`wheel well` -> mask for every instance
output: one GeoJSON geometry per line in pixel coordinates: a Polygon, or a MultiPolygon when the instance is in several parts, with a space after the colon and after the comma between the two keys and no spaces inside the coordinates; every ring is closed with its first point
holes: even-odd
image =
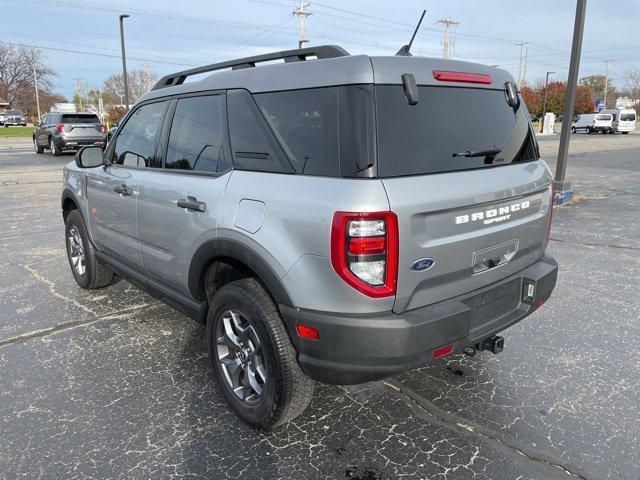
{"type": "Polygon", "coordinates": [[[68,215],[71,211],[76,209],[78,208],[75,202],[70,198],[66,198],[63,203],[63,218],[66,222],[66,219],[68,215]]]}
{"type": "Polygon", "coordinates": [[[246,278],[252,277],[260,281],[256,273],[243,263],[235,259],[228,257],[220,257],[212,261],[205,270],[205,274],[203,278],[203,289],[206,293],[207,299],[211,298],[220,288],[229,283],[246,278]]]}

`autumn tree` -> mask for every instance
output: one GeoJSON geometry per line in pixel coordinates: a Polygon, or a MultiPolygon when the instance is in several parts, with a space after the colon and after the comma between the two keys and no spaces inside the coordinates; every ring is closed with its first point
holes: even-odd
{"type": "Polygon", "coordinates": [[[45,96],[52,94],[52,78],[56,75],[44,62],[42,52],[36,48],[21,46],[16,46],[0,44],[0,88],[12,108],[20,108],[33,115],[35,111],[35,99],[34,72],[37,79],[39,92],[45,96]],[[33,95],[33,107],[29,95],[33,95]]]}
{"type": "Polygon", "coordinates": [[[528,110],[532,114],[536,115],[540,115],[542,111],[543,101],[543,95],[540,90],[531,88],[532,87],[524,86],[521,89],[521,93],[528,110]]]}
{"type": "Polygon", "coordinates": [[[615,99],[619,98],[619,93],[613,83],[613,79],[609,76],[607,82],[605,75],[599,74],[595,75],[591,75],[584,77],[579,80],[579,84],[588,88],[594,98],[600,98],[604,99],[605,85],[606,83],[607,91],[607,103],[606,108],[610,105],[615,103],[615,99]]]}
{"type": "MultiPolygon", "coordinates": [[[[132,104],[140,97],[154,86],[157,80],[157,76],[152,70],[143,68],[127,73],[129,94],[129,102],[132,104]]],[[[109,104],[125,104],[123,74],[113,74],[104,81],[103,94],[109,96],[109,104]]]]}

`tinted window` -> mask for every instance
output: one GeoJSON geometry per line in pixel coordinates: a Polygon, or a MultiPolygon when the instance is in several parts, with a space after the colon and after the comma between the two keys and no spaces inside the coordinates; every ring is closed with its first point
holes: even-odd
{"type": "Polygon", "coordinates": [[[254,95],[255,99],[284,149],[294,161],[294,166],[297,172],[305,174],[335,176],[339,176],[338,113],[338,101],[337,88],[321,88],[315,89],[269,93],[254,95]]]}
{"type": "Polygon", "coordinates": [[[191,97],[178,100],[172,124],[165,164],[166,168],[201,171],[206,172],[217,172],[224,169],[222,150],[222,96],[191,97]]]}
{"type": "Polygon", "coordinates": [[[63,114],[62,117],[62,123],[67,124],[81,124],[85,123],[92,124],[99,124],[100,122],[99,118],[95,115],[91,115],[63,114]]]}
{"type": "Polygon", "coordinates": [[[234,167],[238,169],[260,171],[284,173],[292,172],[292,168],[288,161],[283,155],[280,148],[271,133],[254,101],[249,93],[243,90],[229,92],[227,97],[229,132],[233,156],[234,167]]]}
{"type": "Polygon", "coordinates": [[[524,103],[516,111],[508,105],[504,90],[440,87],[419,87],[419,104],[409,105],[401,86],[376,86],[376,105],[378,153],[378,174],[382,177],[447,172],[537,159],[537,153],[524,103]],[[490,149],[499,151],[490,155],[465,156],[465,152],[476,152],[490,149]]]}
{"type": "Polygon", "coordinates": [[[156,138],[160,131],[165,107],[165,102],[159,102],[145,105],[140,107],[130,116],[117,137],[115,139],[115,146],[113,150],[113,163],[132,166],[149,167],[157,166],[152,163],[152,156],[154,149],[156,138]]]}
{"type": "Polygon", "coordinates": [[[621,113],[620,116],[620,120],[623,121],[632,121],[636,120],[636,116],[635,113],[621,113]]]}

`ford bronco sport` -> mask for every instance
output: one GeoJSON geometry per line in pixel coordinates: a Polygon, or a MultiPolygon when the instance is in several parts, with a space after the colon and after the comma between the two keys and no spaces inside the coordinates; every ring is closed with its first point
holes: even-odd
{"type": "Polygon", "coordinates": [[[503,339],[496,334],[531,314],[548,299],[556,283],[557,263],[545,254],[552,213],[552,178],[548,166],[540,158],[528,113],[512,77],[503,70],[466,62],[405,56],[379,57],[349,54],[337,46],[324,46],[275,53],[206,66],[166,76],[127,113],[104,152],[98,147],[85,147],[65,169],[62,202],[68,257],[75,281],[86,290],[109,285],[114,273],[204,324],[211,364],[228,401],[245,421],[267,429],[297,417],[311,401],[314,380],[332,384],[353,384],[380,379],[455,352],[501,351],[503,339]],[[201,80],[184,83],[187,76],[216,72],[201,80]]]}

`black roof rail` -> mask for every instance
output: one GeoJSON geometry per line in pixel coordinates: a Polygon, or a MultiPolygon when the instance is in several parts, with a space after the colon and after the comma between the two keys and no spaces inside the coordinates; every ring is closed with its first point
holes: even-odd
{"type": "Polygon", "coordinates": [[[151,90],[156,90],[167,87],[179,85],[183,84],[187,77],[203,73],[224,69],[231,68],[232,70],[255,67],[257,63],[274,60],[283,59],[285,63],[301,61],[305,61],[309,57],[313,56],[319,59],[333,58],[350,55],[349,53],[339,46],[333,45],[320,46],[276,52],[249,57],[207,65],[167,75],[161,78],[154,86],[151,90]]]}

